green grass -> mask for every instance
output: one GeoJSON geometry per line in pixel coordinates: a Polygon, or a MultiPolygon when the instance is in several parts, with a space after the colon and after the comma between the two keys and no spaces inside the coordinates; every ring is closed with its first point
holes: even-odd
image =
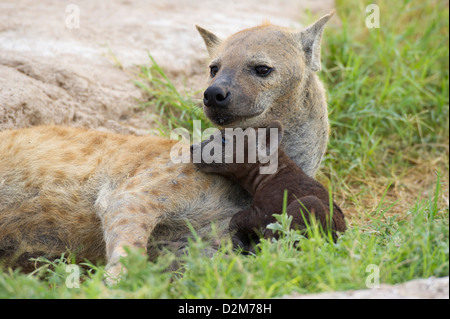
{"type": "Polygon", "coordinates": [[[350,200],[352,213],[360,214],[362,210],[376,207],[380,196],[388,184],[394,184],[387,197],[400,201],[399,213],[405,210],[423,189],[432,187],[436,177],[434,171],[448,172],[449,104],[449,68],[448,7],[440,1],[378,1],[380,12],[380,29],[369,29],[364,26],[365,19],[356,17],[365,15],[365,4],[357,1],[337,1],[337,12],[342,21],[342,26],[338,29],[328,28],[324,36],[323,55],[324,69],[320,74],[327,88],[331,127],[331,134],[327,155],[323,163],[323,180],[332,184],[346,201],[350,200]]]}
{"type": "MultiPolygon", "coordinates": [[[[448,144],[449,132],[449,30],[448,25],[449,11],[444,1],[376,1],[380,8],[380,29],[365,28],[365,5],[358,1],[337,1],[336,6],[342,26],[329,25],[324,35],[322,55],[323,69],[320,75],[327,88],[331,127],[329,146],[318,179],[333,190],[336,200],[346,213],[350,229],[334,244],[313,227],[308,240],[295,231],[287,231],[287,220],[282,215],[278,226],[285,235],[277,242],[262,241],[257,255],[245,256],[233,252],[229,242],[224,242],[218,253],[211,258],[202,253],[209,245],[194,236],[188,247],[188,253],[181,257],[183,268],[176,271],[167,270],[176,257],[169,252],[154,262],[149,262],[137,251],[122,261],[129,271],[117,286],[109,287],[103,284],[104,267],[86,264],[82,270],[80,288],[66,288],[66,264],[71,261],[71,256],[49,263],[30,276],[4,269],[0,271],[0,298],[264,298],[277,297],[295,292],[305,293],[366,288],[370,264],[379,267],[380,283],[397,283],[419,278],[449,276],[448,144]],[[293,248],[297,241],[300,249],[293,248]]],[[[160,132],[165,135],[174,127],[192,128],[192,120],[200,119],[205,128],[209,126],[192,94],[180,93],[154,60],[150,66],[143,66],[136,84],[148,93],[148,100],[142,102],[141,107],[152,107],[159,115],[160,132]]]]}
{"type": "Polygon", "coordinates": [[[129,271],[115,287],[107,287],[102,281],[104,272],[101,267],[88,266],[82,274],[80,288],[66,288],[67,271],[65,258],[51,263],[52,267],[43,267],[34,275],[23,275],[16,272],[0,272],[0,298],[266,298],[277,297],[296,292],[303,293],[366,288],[366,280],[370,274],[367,270],[369,265],[376,265],[379,269],[380,283],[396,283],[418,278],[447,276],[449,271],[449,235],[448,210],[440,210],[434,203],[441,194],[439,180],[434,196],[426,200],[417,201],[408,212],[408,221],[394,216],[388,218],[381,212],[372,216],[369,224],[351,227],[335,244],[313,227],[307,240],[297,231],[288,230],[288,223],[282,215],[278,226],[283,232],[282,238],[275,242],[262,241],[257,255],[243,256],[232,251],[230,242],[225,242],[213,258],[204,255],[203,251],[209,245],[195,238],[191,241],[187,254],[181,258],[184,270],[172,272],[166,270],[175,257],[168,253],[154,263],[150,263],[137,250],[122,261],[129,271]],[[294,248],[296,243],[300,249],[294,248]]]}

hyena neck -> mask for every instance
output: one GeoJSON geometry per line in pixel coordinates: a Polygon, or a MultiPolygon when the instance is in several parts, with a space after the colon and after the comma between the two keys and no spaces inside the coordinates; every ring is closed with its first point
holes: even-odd
{"type": "Polygon", "coordinates": [[[314,177],[316,172],[319,167],[326,150],[328,139],[329,124],[325,91],[322,84],[316,74],[311,74],[305,84],[299,89],[300,93],[293,99],[284,103],[281,121],[284,126],[284,136],[281,144],[287,155],[310,177],[314,177]]]}

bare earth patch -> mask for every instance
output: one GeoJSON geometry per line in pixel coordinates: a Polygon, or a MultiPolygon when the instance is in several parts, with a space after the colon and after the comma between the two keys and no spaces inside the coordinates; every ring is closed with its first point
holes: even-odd
{"type": "Polygon", "coordinates": [[[449,277],[438,278],[430,277],[431,278],[414,280],[402,284],[390,285],[383,284],[378,288],[340,292],[334,292],[315,294],[308,294],[302,295],[296,294],[284,297],[284,298],[305,299],[449,299],[449,277]]]}
{"type": "Polygon", "coordinates": [[[207,55],[204,45],[195,28],[195,23],[216,31],[219,35],[226,36],[243,28],[254,26],[266,19],[281,25],[298,27],[306,8],[318,13],[325,13],[333,8],[333,0],[315,1],[309,0],[295,1],[265,1],[263,6],[259,1],[227,1],[226,6],[220,1],[199,1],[193,6],[191,1],[183,0],[158,1],[154,0],[118,1],[71,1],[79,8],[79,28],[69,28],[75,24],[70,15],[75,12],[66,7],[69,3],[54,0],[34,1],[28,0],[16,1],[11,0],[0,3],[0,111],[0,130],[50,123],[94,128],[123,133],[146,134],[153,125],[151,117],[137,116],[131,109],[142,96],[142,91],[133,85],[134,75],[128,72],[138,65],[149,64],[148,50],[174,82],[189,89],[199,90],[203,88],[207,55]],[[114,65],[118,60],[123,69],[114,65]]]}

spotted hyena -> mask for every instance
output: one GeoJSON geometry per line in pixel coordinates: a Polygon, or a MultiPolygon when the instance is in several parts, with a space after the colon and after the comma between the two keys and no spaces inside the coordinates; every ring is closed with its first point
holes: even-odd
{"type": "MultiPolygon", "coordinates": [[[[153,136],[135,137],[82,129],[51,126],[30,128],[0,132],[0,262],[12,267],[20,266],[25,270],[32,270],[33,264],[29,258],[41,256],[54,257],[70,249],[80,260],[87,259],[93,262],[105,261],[109,272],[115,276],[120,272],[119,257],[125,255],[124,246],[144,248],[152,256],[158,243],[174,243],[182,246],[191,232],[187,224],[187,220],[201,237],[211,235],[211,222],[215,222],[219,238],[228,235],[227,229],[232,215],[250,205],[250,197],[240,186],[220,176],[201,172],[191,163],[174,163],[170,158],[170,151],[176,142],[153,136]]],[[[205,112],[212,121],[222,126],[262,127],[274,119],[279,119],[285,126],[284,149],[308,174],[314,174],[325,150],[328,128],[326,106],[323,89],[315,73],[320,69],[320,41],[324,25],[331,15],[327,15],[305,30],[297,31],[270,25],[266,25],[242,31],[222,41],[210,32],[199,28],[212,58],[210,69],[209,87],[205,92],[205,112]]]]}

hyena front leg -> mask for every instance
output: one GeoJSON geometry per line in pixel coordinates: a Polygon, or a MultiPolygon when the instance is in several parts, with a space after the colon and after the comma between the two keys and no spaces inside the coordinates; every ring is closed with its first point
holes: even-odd
{"type": "Polygon", "coordinates": [[[123,247],[136,248],[141,248],[146,251],[149,238],[151,233],[157,224],[158,214],[156,210],[152,210],[151,204],[140,194],[136,192],[122,192],[118,191],[98,201],[101,208],[98,214],[101,219],[106,247],[107,260],[106,271],[111,283],[117,281],[124,270],[120,263],[120,257],[128,255],[123,247]]]}

